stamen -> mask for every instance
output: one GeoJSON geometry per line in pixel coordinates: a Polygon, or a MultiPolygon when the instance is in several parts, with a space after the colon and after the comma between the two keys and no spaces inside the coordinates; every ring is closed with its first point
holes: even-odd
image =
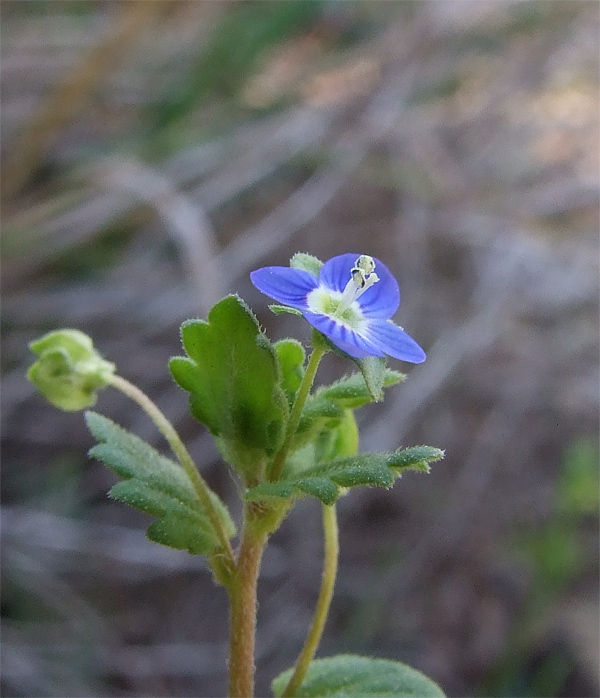
{"type": "Polygon", "coordinates": [[[360,255],[355,264],[355,267],[362,270],[367,275],[371,274],[375,269],[375,264],[374,260],[371,256],[367,255],[360,255]]]}
{"type": "Polygon", "coordinates": [[[356,300],[375,283],[379,280],[378,274],[374,273],[375,265],[373,258],[367,255],[361,255],[356,261],[355,265],[351,270],[351,277],[344,290],[337,309],[335,315],[339,317],[350,307],[352,303],[356,300]]]}

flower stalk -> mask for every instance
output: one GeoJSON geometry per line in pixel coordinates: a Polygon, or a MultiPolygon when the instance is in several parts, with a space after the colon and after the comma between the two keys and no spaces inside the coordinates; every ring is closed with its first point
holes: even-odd
{"type": "Polygon", "coordinates": [[[325,548],[322,582],[314,617],[304,645],[296,663],[292,676],[282,695],[283,698],[293,697],[301,684],[314,657],[323,633],[333,595],[334,588],[338,565],[339,548],[338,527],[335,505],[323,505],[323,521],[325,548]]]}
{"type": "Polygon", "coordinates": [[[234,555],[229,539],[218,512],[210,496],[210,488],[199,472],[189,452],[171,423],[146,394],[134,385],[119,375],[114,374],[109,377],[109,384],[118,389],[138,404],[148,415],[169,444],[176,457],[188,476],[217,535],[229,567],[234,565],[234,555]]]}
{"type": "Polygon", "coordinates": [[[288,453],[300,421],[302,411],[313,384],[320,361],[328,350],[323,346],[319,345],[314,348],[309,360],[304,376],[296,394],[289,418],[283,443],[281,447],[275,456],[271,465],[268,479],[271,481],[276,481],[280,479],[288,453]]]}

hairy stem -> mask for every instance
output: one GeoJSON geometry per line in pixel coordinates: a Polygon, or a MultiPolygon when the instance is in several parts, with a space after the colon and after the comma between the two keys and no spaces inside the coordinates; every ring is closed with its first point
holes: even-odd
{"type": "Polygon", "coordinates": [[[282,695],[285,698],[293,697],[300,686],[314,657],[323,633],[333,595],[338,563],[339,546],[338,537],[338,529],[335,505],[323,505],[323,521],[325,544],[324,562],[321,588],[312,624],[297,662],[292,676],[282,695]]]}
{"type": "Polygon", "coordinates": [[[252,698],[254,694],[254,680],[255,664],[254,660],[257,606],[257,587],[261,557],[267,540],[266,534],[257,534],[249,523],[253,504],[249,503],[246,507],[244,527],[239,552],[236,571],[232,583],[228,589],[230,600],[230,644],[229,667],[229,698],[252,698]]]}
{"type": "Polygon", "coordinates": [[[288,422],[284,441],[280,449],[275,456],[272,463],[269,476],[269,481],[275,481],[279,480],[282,474],[286,458],[300,421],[304,405],[309,394],[321,359],[327,350],[320,346],[314,348],[310,358],[304,376],[296,394],[288,422]]]}
{"type": "Polygon", "coordinates": [[[169,444],[173,452],[189,477],[207,515],[214,528],[230,567],[234,566],[234,556],[230,541],[219,514],[210,496],[211,490],[206,482],[199,472],[187,449],[171,423],[146,394],[130,382],[118,375],[112,375],[110,379],[111,385],[120,390],[134,401],[147,413],[169,444]]]}

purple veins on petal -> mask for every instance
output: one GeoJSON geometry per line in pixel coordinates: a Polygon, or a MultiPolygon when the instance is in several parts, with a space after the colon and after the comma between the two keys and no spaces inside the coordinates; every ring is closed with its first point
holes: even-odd
{"type": "Polygon", "coordinates": [[[400,293],[397,281],[385,265],[378,260],[375,260],[376,265],[375,272],[380,279],[368,289],[365,292],[358,301],[364,316],[368,318],[375,318],[388,319],[392,317],[398,309],[400,302],[400,293]]]}
{"type": "Polygon", "coordinates": [[[342,293],[345,289],[346,285],[350,278],[351,272],[359,255],[352,253],[347,253],[332,258],[323,264],[319,274],[319,281],[328,289],[342,293]]]}
{"type": "Polygon", "coordinates": [[[251,281],[258,290],[279,302],[303,311],[308,308],[306,298],[308,294],[318,286],[318,279],[313,275],[306,271],[283,267],[274,266],[259,269],[250,273],[251,281]]]}
{"type": "Polygon", "coordinates": [[[376,356],[383,357],[384,355],[380,349],[372,342],[360,333],[347,325],[336,320],[326,315],[317,313],[306,312],[304,315],[308,322],[330,339],[338,348],[355,358],[363,358],[367,356],[376,356]]]}
{"type": "MultiPolygon", "coordinates": [[[[379,278],[379,281],[366,290],[358,302],[365,317],[383,318],[388,319],[392,317],[398,309],[400,301],[400,293],[398,283],[387,267],[379,259],[373,258],[375,265],[375,272],[379,278]]],[[[324,263],[319,276],[320,283],[331,290],[343,292],[350,277],[350,273],[360,255],[352,253],[337,256],[324,263]]]]}
{"type": "Polygon", "coordinates": [[[369,323],[367,332],[371,341],[382,351],[386,354],[395,358],[413,363],[421,363],[426,360],[426,355],[424,351],[412,337],[411,337],[402,329],[390,321],[373,319],[369,323]]]}

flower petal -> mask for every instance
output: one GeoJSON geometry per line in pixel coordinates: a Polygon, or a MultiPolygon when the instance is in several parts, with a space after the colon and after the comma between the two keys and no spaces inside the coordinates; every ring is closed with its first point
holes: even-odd
{"type": "Polygon", "coordinates": [[[309,292],[315,289],[318,285],[318,280],[314,275],[306,271],[284,267],[272,266],[274,267],[265,267],[250,273],[252,283],[259,291],[283,304],[302,310],[308,309],[306,298],[309,292]]]}
{"type": "MultiPolygon", "coordinates": [[[[387,267],[379,259],[375,258],[375,273],[379,276],[379,281],[365,291],[358,301],[365,317],[388,319],[392,317],[399,307],[400,299],[400,293],[398,283],[387,267]]],[[[319,275],[320,283],[329,289],[342,293],[351,277],[351,271],[360,255],[355,253],[347,253],[333,258],[324,263],[319,275]]]]}
{"type": "Polygon", "coordinates": [[[383,357],[384,355],[377,345],[366,337],[344,324],[326,315],[318,313],[305,312],[304,316],[308,322],[330,339],[338,348],[355,358],[363,358],[367,356],[376,356],[383,357]]]}
{"type": "Polygon", "coordinates": [[[422,348],[402,329],[390,321],[373,319],[369,322],[367,331],[370,342],[386,354],[395,358],[412,363],[421,363],[426,360],[426,355],[422,348]]]}
{"type": "Polygon", "coordinates": [[[360,255],[353,253],[347,253],[342,255],[336,256],[324,263],[320,271],[319,280],[327,289],[337,291],[342,293],[351,277],[351,270],[354,266],[356,261],[360,255]]]}

